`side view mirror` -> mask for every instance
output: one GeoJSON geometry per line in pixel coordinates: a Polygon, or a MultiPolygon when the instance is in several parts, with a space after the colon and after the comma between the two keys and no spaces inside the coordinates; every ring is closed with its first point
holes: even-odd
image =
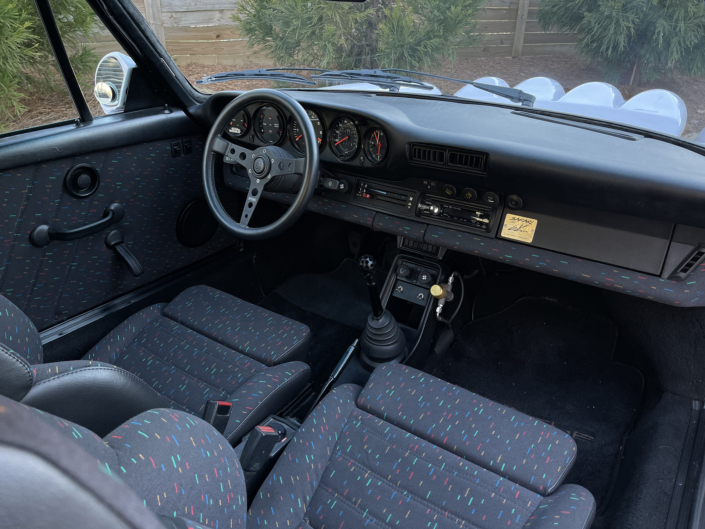
{"type": "Polygon", "coordinates": [[[105,114],[112,114],[124,111],[126,99],[132,72],[136,65],[132,59],[127,55],[117,52],[112,52],[103,57],[100,61],[96,69],[95,78],[94,95],[100,104],[105,114]]]}

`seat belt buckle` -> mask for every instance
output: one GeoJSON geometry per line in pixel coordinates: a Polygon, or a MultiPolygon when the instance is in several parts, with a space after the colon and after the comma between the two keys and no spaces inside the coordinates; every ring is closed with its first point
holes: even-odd
{"type": "Polygon", "coordinates": [[[267,462],[274,447],[281,440],[282,434],[270,426],[257,425],[250,433],[240,458],[240,463],[244,471],[251,472],[255,472],[264,466],[267,462]]]}
{"type": "Polygon", "coordinates": [[[226,428],[231,414],[232,406],[231,402],[223,401],[211,400],[207,401],[202,419],[211,425],[222,434],[224,434],[226,428]]]}

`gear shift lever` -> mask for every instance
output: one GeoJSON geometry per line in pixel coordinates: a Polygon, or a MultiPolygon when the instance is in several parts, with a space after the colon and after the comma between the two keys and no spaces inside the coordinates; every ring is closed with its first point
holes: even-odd
{"type": "Polygon", "coordinates": [[[376,260],[370,255],[364,255],[359,262],[359,267],[366,279],[369,294],[372,307],[372,313],[375,319],[380,319],[384,312],[381,302],[379,292],[376,286],[375,279],[376,260]]]}
{"type": "Polygon", "coordinates": [[[406,354],[406,345],[404,335],[392,314],[383,308],[378,290],[375,283],[374,274],[376,266],[376,260],[371,255],[364,255],[359,262],[359,268],[365,277],[372,307],[372,311],[368,318],[367,325],[360,340],[361,348],[361,362],[367,367],[373,369],[379,364],[403,359],[406,354]]]}

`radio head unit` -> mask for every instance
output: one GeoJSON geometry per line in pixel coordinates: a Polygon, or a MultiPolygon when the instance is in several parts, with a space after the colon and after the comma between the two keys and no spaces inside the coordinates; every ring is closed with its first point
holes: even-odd
{"type": "Polygon", "coordinates": [[[428,195],[422,195],[418,203],[417,211],[419,216],[426,218],[431,218],[471,228],[485,232],[489,232],[492,228],[493,214],[496,209],[484,204],[476,203],[465,203],[428,195]]]}

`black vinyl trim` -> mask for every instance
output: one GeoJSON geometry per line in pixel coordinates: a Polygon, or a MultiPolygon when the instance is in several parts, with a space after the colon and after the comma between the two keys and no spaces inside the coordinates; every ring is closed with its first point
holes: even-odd
{"type": "Polygon", "coordinates": [[[30,134],[13,136],[0,139],[0,170],[11,169],[41,162],[106,150],[147,142],[192,135],[202,135],[203,131],[180,110],[159,108],[101,117],[79,127],[62,127],[37,131],[30,134]]]}
{"type": "Polygon", "coordinates": [[[84,123],[92,122],[93,118],[89,108],[81,90],[77,79],[72,67],[52,11],[50,6],[48,0],[36,0],[34,1],[51,47],[65,83],[68,89],[79,116],[80,121],[84,123]]]}

